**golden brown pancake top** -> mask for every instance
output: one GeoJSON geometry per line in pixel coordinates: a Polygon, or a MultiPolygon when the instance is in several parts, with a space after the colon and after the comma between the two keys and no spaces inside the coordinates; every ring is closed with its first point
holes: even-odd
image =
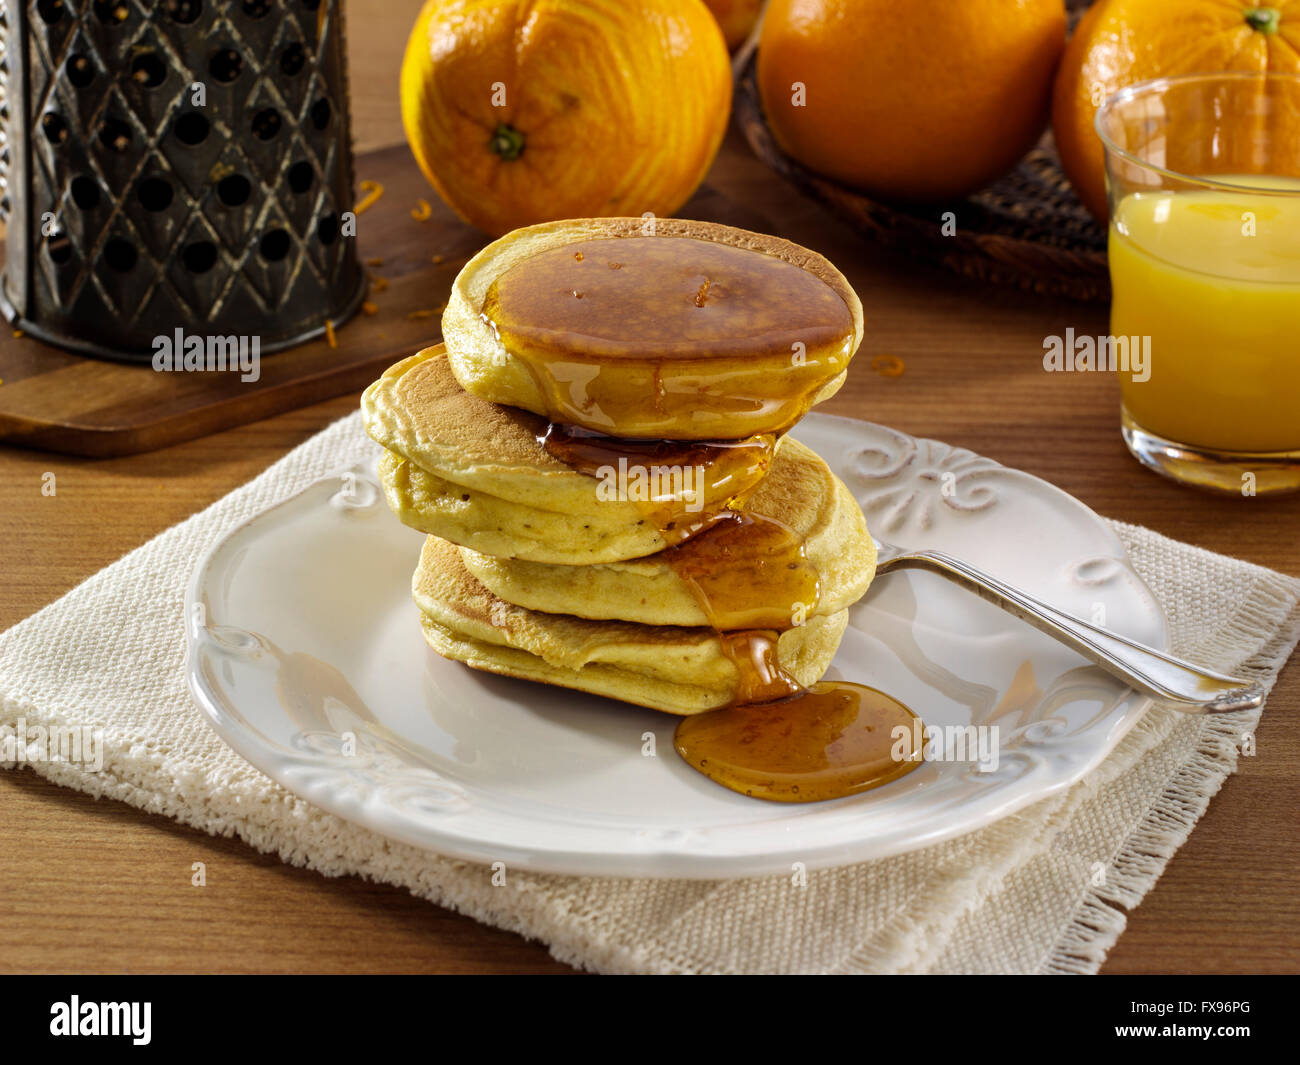
{"type": "Polygon", "coordinates": [[[546,452],[540,441],[548,425],[547,419],[527,411],[486,401],[464,390],[451,371],[442,345],[436,345],[391,366],[382,377],[397,380],[390,402],[374,392],[377,416],[414,430],[420,438],[441,449],[453,450],[460,456],[455,466],[468,467],[477,465],[522,466],[556,470],[568,468],[546,452]]]}

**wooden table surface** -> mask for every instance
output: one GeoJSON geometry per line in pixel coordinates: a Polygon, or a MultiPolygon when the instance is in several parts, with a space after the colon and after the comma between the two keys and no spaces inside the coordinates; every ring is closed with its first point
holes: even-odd
{"type": "MultiPolygon", "coordinates": [[[[0,772],[0,912],[5,915],[0,971],[305,971],[568,972],[541,945],[472,922],[395,889],[293,869],[236,841],[217,839],[125,806],[55,787],[27,771],[0,772]],[[207,888],[189,886],[194,861],[207,865],[207,888]]],[[[1105,374],[1045,374],[1041,364],[1044,338],[1074,327],[1081,335],[1107,333],[1105,309],[993,290],[886,256],[857,239],[770,174],[733,135],[707,180],[768,219],[771,230],[824,253],[848,275],[866,307],[867,337],[845,389],[824,408],[967,447],[1050,480],[1100,513],[1300,576],[1300,499],[1217,499],[1182,489],[1143,470],[1127,455],[1118,433],[1117,383],[1105,374]],[[879,353],[901,357],[907,369],[899,378],[877,376],[869,363],[879,353]]],[[[1258,750],[1225,785],[1110,954],[1105,972],[1235,972],[1300,970],[1300,864],[1295,811],[1300,765],[1300,668],[1290,664],[1273,692],[1257,736],[1258,750]]],[[[0,449],[0,630],[18,622],[147,539],[216,500],[357,404],[355,394],[152,454],[97,462],[0,449]],[[45,471],[57,473],[57,497],[41,496],[45,471]]],[[[400,55],[419,0],[349,0],[348,23],[354,125],[359,151],[401,142],[395,83],[400,55]]]]}

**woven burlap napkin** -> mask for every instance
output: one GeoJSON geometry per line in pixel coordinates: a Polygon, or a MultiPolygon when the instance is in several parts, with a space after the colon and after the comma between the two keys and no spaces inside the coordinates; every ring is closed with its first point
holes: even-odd
{"type": "MultiPolygon", "coordinates": [[[[397,844],[316,809],[263,776],[218,739],[190,701],[184,678],[183,590],[201,554],[234,526],[321,477],[366,458],[373,448],[354,415],[330,427],[238,490],[108,567],[56,602],[0,636],[0,727],[73,726],[103,730],[103,768],[71,762],[31,761],[26,764],[55,782],[98,796],[109,796],[216,834],[237,835],[254,847],[328,875],[354,874],[403,886],[423,898],[545,942],[559,959],[593,970],[649,972],[1088,972],[1096,970],[1125,925],[1124,913],[1150,889],[1236,763],[1239,748],[1258,722],[1259,711],[1203,719],[1154,708],[1094,773],[1070,790],[958,840],[893,858],[809,874],[803,886],[786,877],[713,882],[599,879],[513,873],[495,888],[488,869],[397,844]]],[[[1175,542],[1141,528],[1115,524],[1135,566],[1169,615],[1174,652],[1270,684],[1300,637],[1300,580],[1175,542]]]]}

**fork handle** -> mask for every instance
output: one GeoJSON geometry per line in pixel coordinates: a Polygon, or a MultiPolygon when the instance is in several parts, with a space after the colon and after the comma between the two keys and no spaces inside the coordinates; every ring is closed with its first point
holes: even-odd
{"type": "Polygon", "coordinates": [[[940,551],[907,551],[880,562],[879,572],[883,573],[895,568],[916,568],[930,571],[962,586],[1073,649],[1097,665],[1148,695],[1173,704],[1176,709],[1192,713],[1226,713],[1257,707],[1263,702],[1263,687],[1246,680],[1212,672],[1069,615],[963,561],[940,551]]]}

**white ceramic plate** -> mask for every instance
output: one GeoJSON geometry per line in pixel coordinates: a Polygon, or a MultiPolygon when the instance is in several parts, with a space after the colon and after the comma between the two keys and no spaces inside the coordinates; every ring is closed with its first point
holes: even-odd
{"type": "MultiPolygon", "coordinates": [[[[677,718],[592,696],[479,673],[435,655],[423,641],[408,587],[423,538],[389,513],[370,468],[358,468],[318,482],[233,531],[201,561],[189,590],[188,683],[216,731],[240,754],[287,788],[332,813],[395,839],[460,858],[557,873],[710,878],[789,872],[796,861],[812,868],[895,854],[970,832],[1076,781],[1096,765],[1145,711],[1148,701],[1026,625],[930,573],[899,572],[880,578],[858,606],[829,676],[868,683],[901,699],[932,726],[998,725],[998,769],[986,773],[970,762],[929,761],[900,780],[851,798],[790,806],[745,798],[713,784],[680,761],[671,744],[677,718]]],[[[851,419],[811,414],[795,435],[822,455],[861,501],[873,533],[902,546],[930,546],[959,555],[1059,607],[1161,648],[1167,647],[1165,620],[1111,532],[1089,508],[1041,480],[960,449],[851,419]]]]}

